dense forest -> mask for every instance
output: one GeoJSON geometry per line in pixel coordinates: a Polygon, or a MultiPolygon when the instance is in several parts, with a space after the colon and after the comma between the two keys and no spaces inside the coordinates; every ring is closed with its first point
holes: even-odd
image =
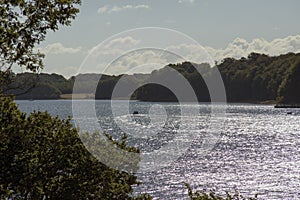
{"type": "MultiPolygon", "coordinates": [[[[67,79],[60,75],[43,73],[39,74],[27,73],[13,75],[13,83],[5,87],[4,90],[7,94],[15,94],[17,99],[50,99],[69,98],[64,94],[87,94],[81,98],[94,97],[97,99],[110,99],[113,91],[117,83],[125,88],[138,88],[130,98],[145,101],[177,101],[176,96],[166,87],[156,84],[143,84],[147,82],[155,82],[158,78],[168,80],[170,73],[170,68],[175,69],[188,80],[200,102],[210,102],[210,96],[203,77],[213,79],[216,68],[219,70],[223,79],[226,91],[227,99],[230,102],[251,102],[255,103],[268,101],[287,104],[295,104],[300,103],[300,93],[298,89],[300,85],[300,54],[289,53],[284,55],[276,56],[272,57],[267,55],[255,53],[251,53],[247,58],[236,59],[232,58],[226,58],[212,68],[207,64],[197,64],[186,62],[175,64],[170,64],[159,70],[156,70],[149,74],[120,75],[116,76],[103,75],[95,74],[80,74],[67,79]],[[73,91],[73,86],[76,79],[76,91],[73,91]],[[89,94],[95,94],[93,97],[89,94]]],[[[127,98],[128,94],[125,92],[119,92],[115,98],[127,98]]]]}

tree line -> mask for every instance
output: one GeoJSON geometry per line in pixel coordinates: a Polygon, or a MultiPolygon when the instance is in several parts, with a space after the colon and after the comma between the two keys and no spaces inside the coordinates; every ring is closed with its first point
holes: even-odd
{"type": "Polygon", "coordinates": [[[145,101],[178,101],[174,93],[166,87],[158,84],[148,84],[144,85],[145,82],[154,82],[158,79],[163,79],[167,82],[172,69],[176,70],[187,80],[194,90],[199,102],[210,102],[210,97],[207,86],[204,79],[214,79],[214,71],[218,69],[222,77],[226,91],[227,102],[251,102],[255,103],[267,101],[289,104],[295,104],[300,103],[300,94],[298,91],[300,84],[300,54],[290,53],[278,56],[269,56],[264,54],[252,53],[246,58],[237,59],[231,58],[226,58],[212,68],[207,64],[197,64],[189,62],[185,62],[176,64],[170,64],[159,70],[155,70],[149,74],[118,75],[80,74],[67,79],[61,75],[55,74],[48,74],[42,73],[38,75],[33,73],[25,73],[12,75],[14,81],[3,89],[8,94],[15,94],[17,99],[59,99],[62,94],[80,93],[95,94],[95,99],[111,99],[113,91],[117,83],[124,88],[138,88],[129,98],[125,89],[118,93],[115,97],[120,98],[128,98],[145,101]],[[72,90],[76,79],[76,91],[72,90]]]}

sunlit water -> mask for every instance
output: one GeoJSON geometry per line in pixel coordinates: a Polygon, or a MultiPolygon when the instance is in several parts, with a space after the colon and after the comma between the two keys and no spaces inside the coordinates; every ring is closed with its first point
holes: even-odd
{"type": "MultiPolygon", "coordinates": [[[[160,103],[166,110],[161,113],[161,109],[153,110],[159,113],[152,112],[152,124],[150,123],[149,110],[154,103],[138,102],[130,102],[130,113],[136,110],[140,114],[134,116],[126,114],[113,117],[110,107],[110,101],[96,101],[96,111],[99,121],[99,127],[107,131],[117,138],[121,135],[124,129],[129,132],[129,144],[140,147],[143,152],[151,152],[159,149],[178,136],[177,130],[181,127],[186,131],[195,133],[194,137],[189,141],[191,147],[168,166],[152,172],[143,172],[135,174],[143,184],[134,188],[137,194],[145,192],[149,193],[157,199],[187,199],[187,191],[183,182],[189,182],[193,189],[201,190],[205,188],[223,192],[228,191],[233,193],[236,189],[245,196],[251,196],[258,193],[259,199],[300,199],[300,193],[300,109],[275,109],[271,106],[241,104],[217,105],[226,109],[226,117],[223,116],[224,123],[219,133],[219,139],[216,145],[205,155],[201,154],[201,142],[206,133],[210,119],[210,104],[184,104],[199,111],[199,115],[183,116],[185,120],[181,118],[180,106],[175,103],[160,103]],[[140,139],[137,134],[144,131],[140,139]],[[291,110],[293,114],[286,114],[291,110]],[[153,134],[153,130],[159,132],[153,134]],[[123,127],[118,127],[117,123],[123,127]]],[[[72,115],[72,102],[67,100],[58,100],[54,101],[17,101],[21,110],[29,113],[35,110],[47,111],[52,115],[57,115],[64,119],[72,115]]],[[[78,101],[84,113],[85,106],[92,101],[78,101]]],[[[119,100],[117,108],[122,109],[124,102],[119,100]]]]}

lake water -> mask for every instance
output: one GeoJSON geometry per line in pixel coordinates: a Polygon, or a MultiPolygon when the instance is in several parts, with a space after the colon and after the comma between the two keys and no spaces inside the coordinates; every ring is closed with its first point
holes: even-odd
{"type": "MultiPolygon", "coordinates": [[[[193,189],[215,189],[223,192],[228,191],[232,193],[236,190],[246,196],[258,194],[259,199],[300,199],[300,109],[275,109],[271,106],[246,104],[216,105],[226,110],[226,116],[222,116],[224,123],[219,133],[218,141],[211,150],[204,155],[199,154],[201,139],[205,135],[211,118],[210,113],[212,107],[208,104],[185,103],[185,106],[197,111],[198,115],[185,116],[185,121],[181,117],[181,107],[175,103],[164,103],[130,102],[130,113],[137,110],[140,114],[133,117],[136,119],[132,121],[132,115],[112,116],[110,101],[96,101],[95,108],[100,127],[118,138],[124,130],[142,133],[142,138],[136,140],[137,135],[129,135],[129,144],[140,147],[145,153],[157,150],[166,145],[176,137],[176,131],[181,126],[185,131],[194,133],[194,139],[190,141],[189,149],[168,165],[154,171],[140,172],[136,174],[143,184],[134,188],[137,194],[145,192],[149,193],[158,199],[187,199],[187,191],[183,182],[189,182],[193,189]],[[152,120],[159,119],[151,126],[149,119],[154,116],[168,116],[161,118],[152,118],[152,120]],[[160,131],[155,136],[151,131],[160,131]],[[123,126],[118,128],[118,123],[123,126]],[[287,114],[290,110],[293,114],[287,114]]],[[[16,101],[22,111],[31,112],[35,110],[48,111],[51,115],[66,118],[72,115],[72,101],[66,100],[48,100],[46,101],[16,101]]],[[[85,106],[92,101],[77,101],[84,114],[85,106]]],[[[116,101],[116,109],[124,107],[124,101],[116,101]]]]}

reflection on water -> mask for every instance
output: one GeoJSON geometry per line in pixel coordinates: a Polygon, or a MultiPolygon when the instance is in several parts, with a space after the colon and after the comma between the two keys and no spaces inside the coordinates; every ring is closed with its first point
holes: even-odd
{"type": "MultiPolygon", "coordinates": [[[[206,104],[185,104],[200,111],[198,116],[182,116],[179,105],[174,103],[165,103],[159,104],[166,108],[165,114],[160,112],[158,116],[153,113],[152,119],[161,119],[150,123],[152,117],[148,115],[152,104],[144,102],[130,102],[130,112],[139,111],[138,116],[122,115],[113,118],[110,108],[110,101],[96,101],[96,110],[100,127],[117,137],[125,130],[130,133],[129,138],[129,144],[140,147],[145,153],[157,150],[166,145],[174,138],[179,127],[188,127],[188,131],[195,133],[195,137],[191,142],[189,150],[168,166],[154,172],[140,173],[136,175],[144,183],[135,188],[136,193],[147,192],[160,199],[182,199],[187,197],[187,191],[182,182],[189,182],[194,189],[214,188],[218,191],[232,191],[237,190],[246,195],[259,194],[260,199],[297,199],[300,195],[300,128],[299,124],[300,110],[292,109],[293,115],[287,114],[290,110],[286,109],[275,109],[271,106],[234,104],[227,105],[226,122],[221,132],[221,136],[216,146],[207,154],[203,156],[198,152],[201,147],[201,140],[206,131],[210,117],[210,106],[206,104]],[[185,117],[186,121],[181,119],[185,117]]],[[[17,101],[21,110],[28,112],[35,110],[48,110],[50,114],[65,118],[72,115],[72,102],[67,100],[55,101],[17,101]]],[[[83,111],[85,105],[91,102],[88,101],[81,101],[83,111]]],[[[122,101],[119,102],[120,110],[122,107],[122,101]]]]}

